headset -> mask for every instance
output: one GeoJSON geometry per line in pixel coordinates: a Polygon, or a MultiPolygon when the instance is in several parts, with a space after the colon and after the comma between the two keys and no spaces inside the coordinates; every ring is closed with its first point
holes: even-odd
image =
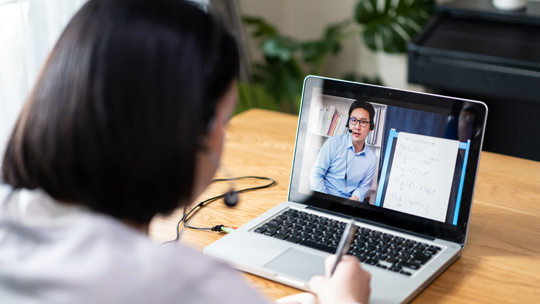
{"type": "Polygon", "coordinates": [[[346,127],[349,133],[352,133],[352,131],[349,127],[349,124],[352,112],[354,109],[361,108],[365,110],[369,113],[370,119],[370,131],[374,131],[374,124],[373,120],[375,111],[373,107],[369,102],[363,101],[355,100],[351,105],[348,112],[348,117],[345,128],[346,127]]]}

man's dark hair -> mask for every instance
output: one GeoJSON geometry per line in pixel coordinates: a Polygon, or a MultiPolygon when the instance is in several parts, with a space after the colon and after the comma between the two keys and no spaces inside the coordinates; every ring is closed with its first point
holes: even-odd
{"type": "Polygon", "coordinates": [[[156,213],[168,214],[178,207],[180,202],[188,203],[191,198],[194,184],[196,152],[205,136],[217,102],[237,77],[239,61],[238,51],[234,38],[224,28],[219,20],[187,1],[169,0],[89,0],[69,23],[53,50],[17,121],[8,143],[2,166],[3,180],[16,188],[41,188],[57,200],[84,204],[96,211],[143,224],[148,223],[156,213]]]}
{"type": "Polygon", "coordinates": [[[351,105],[349,109],[348,116],[346,127],[349,128],[349,123],[351,116],[351,114],[354,109],[361,108],[365,110],[369,113],[370,123],[370,130],[374,130],[374,116],[375,112],[374,108],[370,103],[365,101],[355,100],[351,105]]]}

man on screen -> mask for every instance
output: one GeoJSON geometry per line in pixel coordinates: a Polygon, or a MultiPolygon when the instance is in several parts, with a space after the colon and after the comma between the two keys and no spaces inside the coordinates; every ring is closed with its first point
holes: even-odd
{"type": "Polygon", "coordinates": [[[358,201],[363,201],[371,185],[372,180],[376,167],[377,159],[374,153],[370,148],[366,146],[365,141],[370,131],[374,130],[374,108],[370,103],[356,100],[352,103],[349,110],[348,115],[347,127],[348,131],[346,134],[330,137],[323,145],[311,170],[310,176],[311,190],[358,201]]]}

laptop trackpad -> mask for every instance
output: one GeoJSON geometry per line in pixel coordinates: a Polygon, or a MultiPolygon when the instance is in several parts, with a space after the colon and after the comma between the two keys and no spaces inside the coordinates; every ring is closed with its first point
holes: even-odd
{"type": "Polygon", "coordinates": [[[312,254],[291,248],[286,251],[265,265],[266,268],[273,270],[285,275],[301,279],[307,283],[308,283],[312,276],[325,275],[324,264],[325,257],[312,254]]]}

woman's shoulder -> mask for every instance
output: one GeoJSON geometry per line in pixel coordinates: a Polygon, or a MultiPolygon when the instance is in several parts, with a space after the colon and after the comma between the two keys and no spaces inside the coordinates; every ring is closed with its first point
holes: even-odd
{"type": "Polygon", "coordinates": [[[227,264],[204,255],[196,250],[182,245],[171,246],[170,253],[175,261],[175,268],[169,269],[169,275],[176,278],[173,288],[177,288],[180,282],[184,289],[183,293],[189,300],[184,303],[267,303],[256,291],[249,287],[237,271],[227,264]]]}
{"type": "Polygon", "coordinates": [[[0,293],[6,292],[13,301],[24,302],[26,295],[23,290],[41,290],[45,297],[48,293],[45,287],[49,282],[54,281],[54,294],[58,296],[52,303],[97,303],[102,302],[125,303],[240,303],[246,297],[250,303],[264,303],[263,299],[246,285],[236,271],[226,264],[212,259],[193,249],[183,245],[160,246],[146,235],[116,219],[81,207],[69,206],[56,202],[40,190],[29,190],[13,191],[8,187],[0,186],[0,197],[3,201],[4,213],[0,220],[0,242],[4,245],[0,249],[0,263],[5,266],[0,269],[0,293]],[[16,290],[3,290],[2,286],[8,286],[12,282],[26,282],[25,288],[16,290]]]}
{"type": "Polygon", "coordinates": [[[145,298],[145,302],[168,303],[170,299],[176,303],[267,303],[260,295],[246,284],[237,271],[227,264],[204,255],[200,252],[187,246],[178,244],[159,246],[144,236],[124,245],[117,253],[115,264],[122,263],[122,267],[118,271],[125,280],[130,282],[130,287],[122,289],[127,294],[132,293],[134,288],[142,293],[139,297],[145,298]]]}

